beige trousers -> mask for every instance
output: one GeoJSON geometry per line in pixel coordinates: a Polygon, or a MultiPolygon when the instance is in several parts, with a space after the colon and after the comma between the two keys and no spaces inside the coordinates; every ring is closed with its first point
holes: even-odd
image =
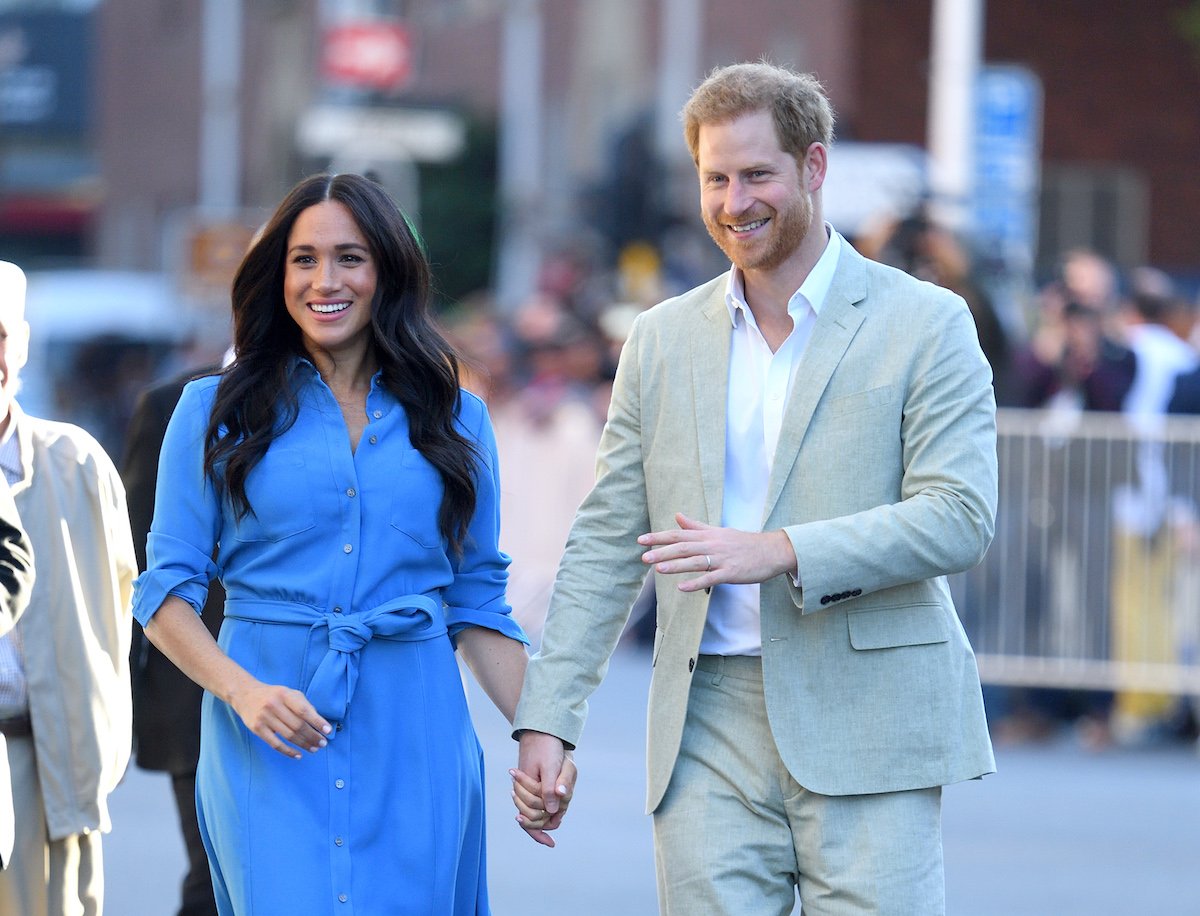
{"type": "Polygon", "coordinates": [[[941,788],[857,796],[821,796],[796,784],[779,757],[767,720],[759,658],[702,656],[693,680],[681,750],[668,790],[653,819],[660,909],[663,916],[786,916],[793,912],[798,891],[805,916],[938,916],[945,913],[940,817],[941,788]]]}
{"type": "Polygon", "coordinates": [[[102,912],[103,865],[100,833],[95,831],[51,841],[48,836],[32,737],[15,737],[7,740],[13,790],[16,839],[11,863],[0,875],[0,916],[98,916],[102,912]]]}

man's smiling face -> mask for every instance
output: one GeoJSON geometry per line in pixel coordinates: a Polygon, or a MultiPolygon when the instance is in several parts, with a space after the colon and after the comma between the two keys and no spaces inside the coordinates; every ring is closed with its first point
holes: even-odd
{"type": "Polygon", "coordinates": [[[731,262],[744,271],[773,271],[795,255],[813,222],[813,199],[803,184],[803,172],[793,155],[781,150],[771,114],[764,110],[745,114],[728,121],[702,124],[698,133],[697,166],[701,189],[701,210],[706,229],[731,262]]]}

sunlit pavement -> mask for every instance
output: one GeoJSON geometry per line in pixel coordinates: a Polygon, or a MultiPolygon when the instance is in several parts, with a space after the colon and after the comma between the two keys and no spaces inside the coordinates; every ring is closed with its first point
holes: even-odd
{"type": "MultiPolygon", "coordinates": [[[[944,811],[948,913],[954,916],[1193,916],[1200,910],[1200,759],[1191,747],[1176,746],[1140,751],[1089,752],[1067,740],[998,750],[998,775],[946,789],[944,811]]],[[[506,771],[515,761],[515,748],[503,719],[476,689],[471,697],[477,726],[488,760],[489,849],[492,903],[496,916],[652,916],[656,911],[649,819],[643,816],[645,699],[650,663],[644,651],[620,650],[595,697],[578,760],[581,770],[578,795],[553,851],[534,845],[514,824],[506,771]]],[[[107,916],[173,916],[184,862],[167,776],[133,769],[112,798],[113,833],[105,838],[107,916]]],[[[279,914],[296,911],[285,900],[279,914]]]]}

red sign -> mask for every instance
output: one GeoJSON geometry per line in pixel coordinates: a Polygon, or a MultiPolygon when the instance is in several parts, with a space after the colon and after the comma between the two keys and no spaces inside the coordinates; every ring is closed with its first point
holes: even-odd
{"type": "Polygon", "coordinates": [[[411,41],[408,31],[398,23],[376,22],[361,22],[335,26],[325,31],[322,59],[322,69],[326,80],[332,83],[386,91],[395,91],[403,87],[411,75],[411,41]]]}

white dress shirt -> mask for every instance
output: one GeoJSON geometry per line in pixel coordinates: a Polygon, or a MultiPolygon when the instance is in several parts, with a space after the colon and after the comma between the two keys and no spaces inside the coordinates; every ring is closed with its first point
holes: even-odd
{"type": "MultiPolygon", "coordinates": [[[[735,266],[730,269],[726,299],[732,326],[727,402],[724,492],[721,526],[761,532],[768,483],[785,412],[798,367],[830,287],[843,244],[840,236],[826,223],[829,240],[819,260],[787,304],[794,328],[774,354],[765,341],[745,300],[742,272],[735,266]]],[[[759,584],[727,585],[714,586],[699,650],[701,654],[761,656],[759,584]]]]}

